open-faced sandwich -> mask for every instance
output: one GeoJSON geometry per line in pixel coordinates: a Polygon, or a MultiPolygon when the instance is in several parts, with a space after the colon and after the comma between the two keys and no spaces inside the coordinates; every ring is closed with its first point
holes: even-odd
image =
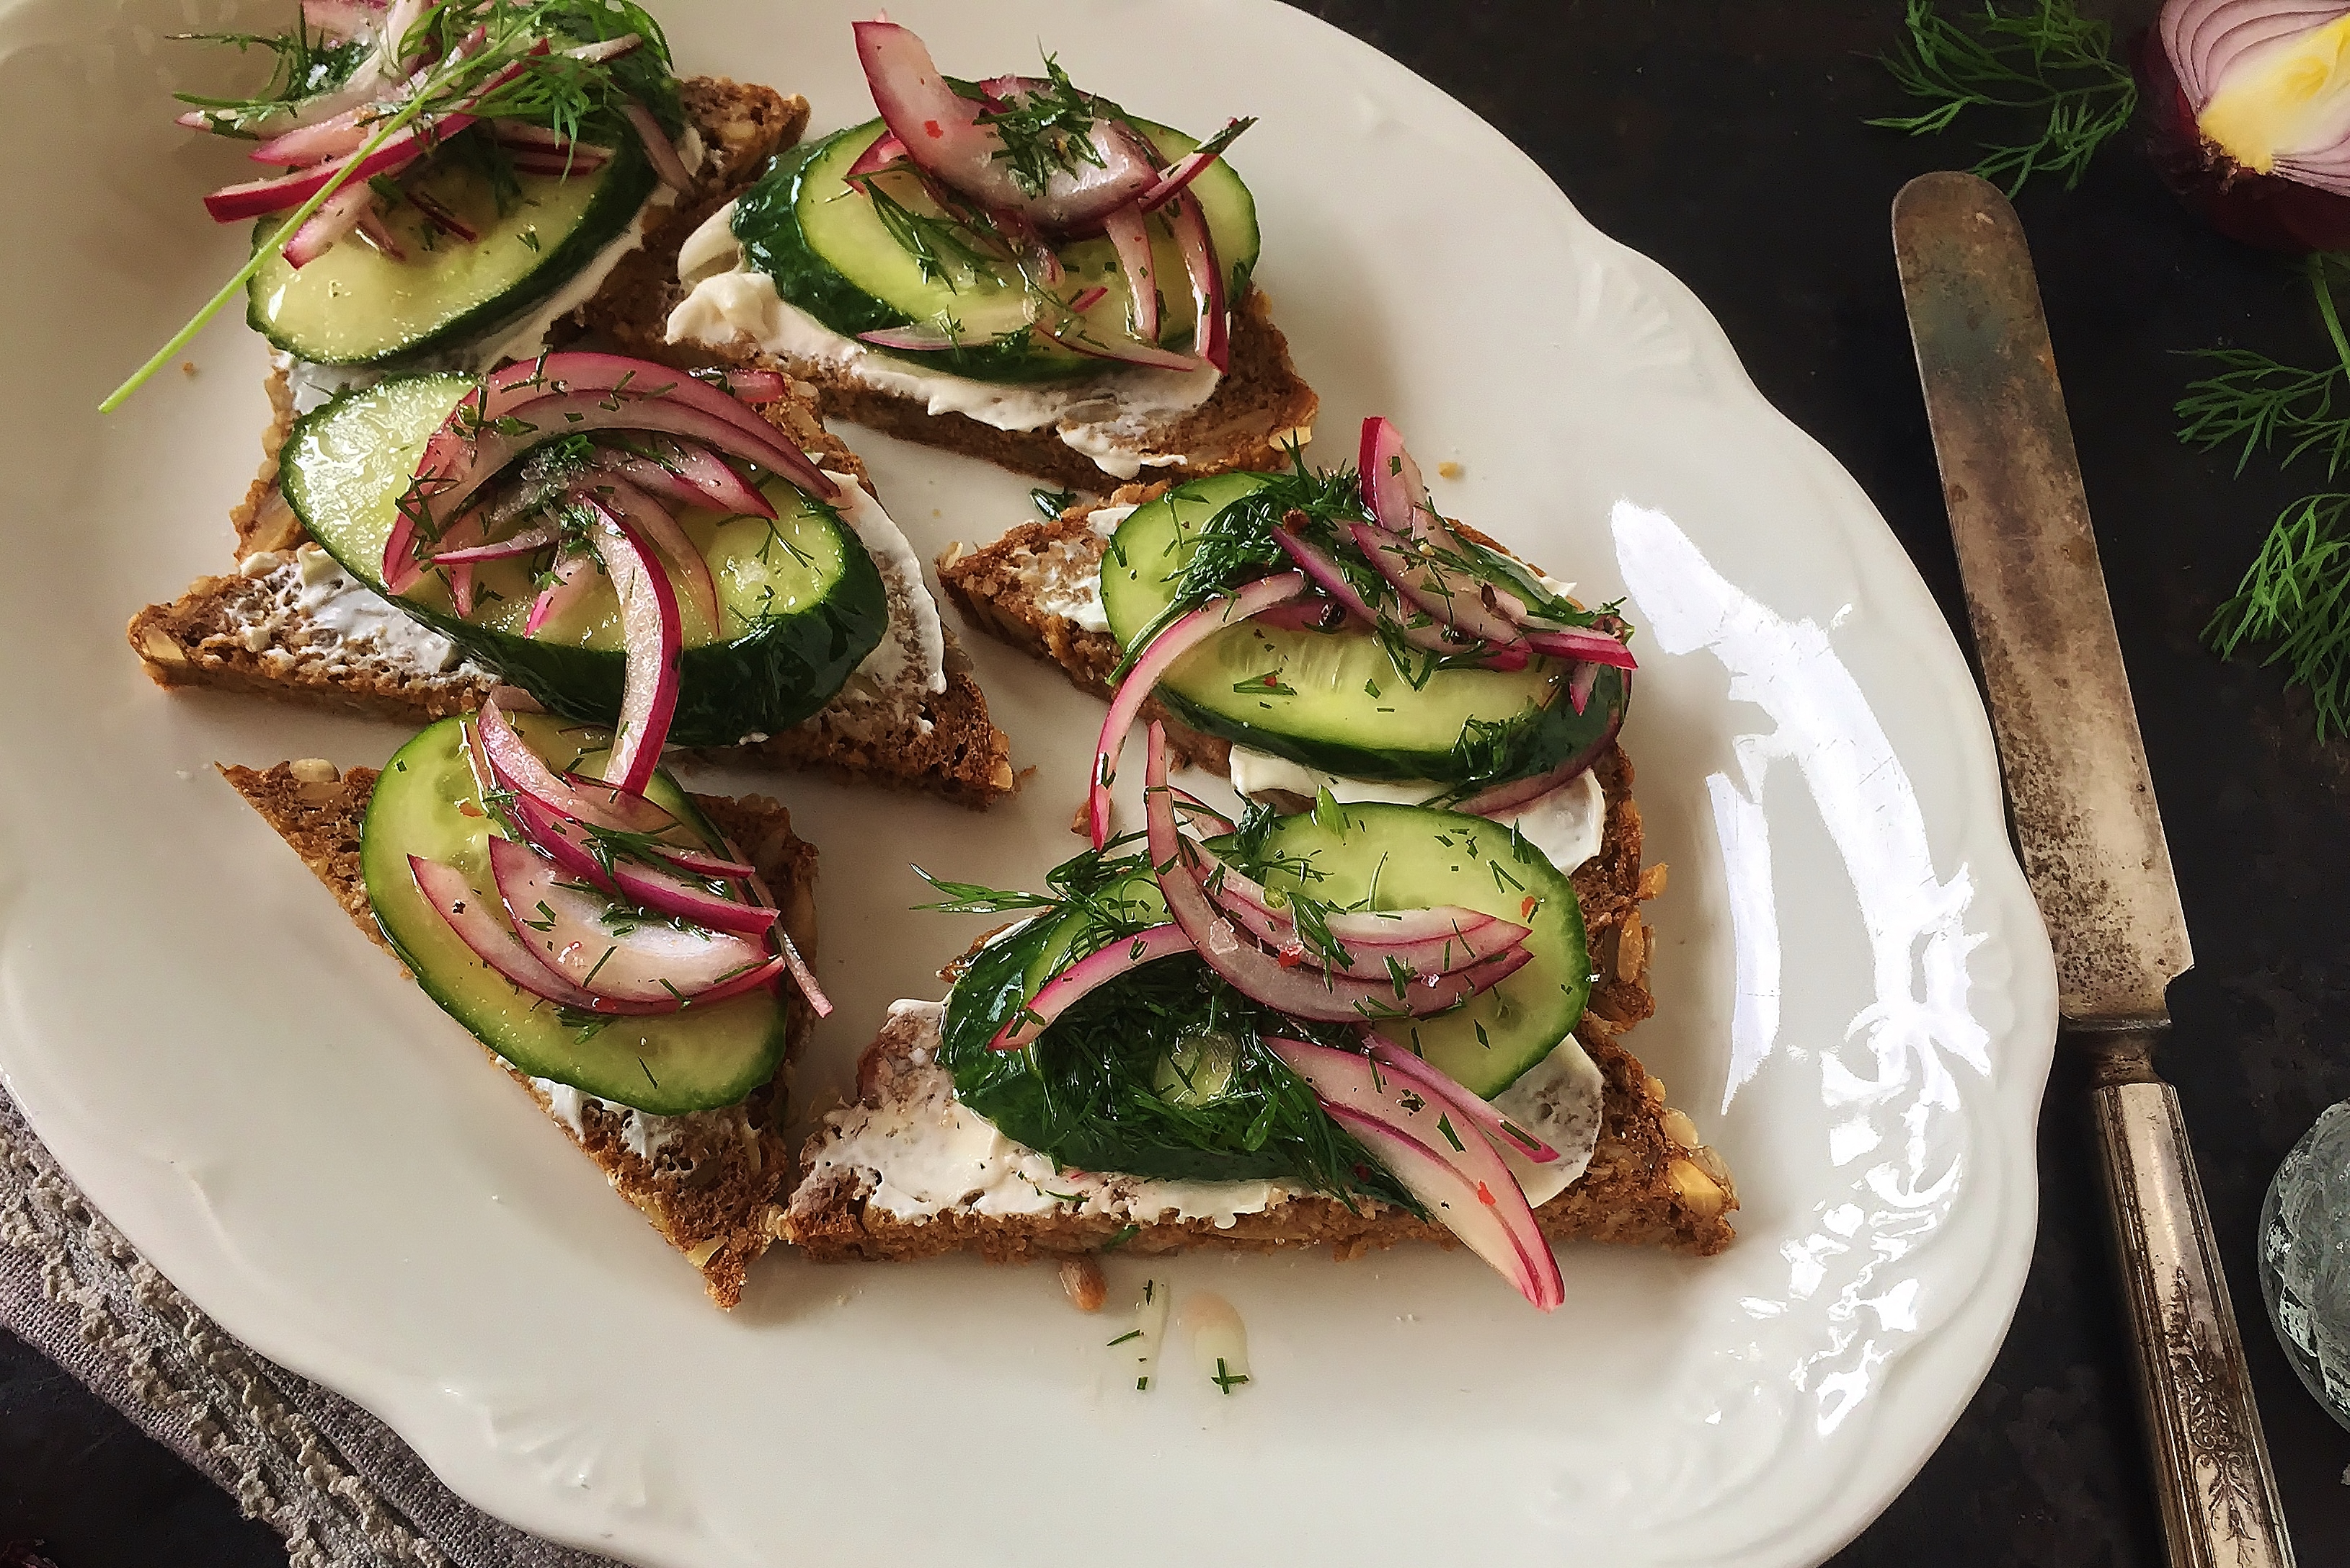
{"type": "Polygon", "coordinates": [[[637,6],[568,0],[529,5],[308,2],[263,97],[197,107],[189,124],[255,140],[255,158],[293,171],[215,192],[207,203],[223,222],[260,217],[246,288],[251,321],[279,350],[265,471],[237,514],[237,567],[133,618],[129,639],[160,684],[219,686],[421,720],[473,708],[503,678],[568,715],[609,722],[617,716],[623,620],[608,563],[556,515],[587,488],[643,531],[682,599],[687,652],[676,741],[696,746],[745,746],[759,760],[922,787],[977,805],[1014,786],[1007,745],[937,613],[915,556],[849,455],[779,374],[696,379],[667,366],[548,345],[579,338],[586,312],[651,309],[681,234],[677,201],[723,199],[806,124],[805,102],[721,80],[674,78],[657,26],[637,6]]]}
{"type": "Polygon", "coordinates": [[[223,773],[321,879],[360,928],[396,955],[431,997],[475,1036],[702,1276],[711,1299],[730,1308],[740,1299],[745,1269],[773,1241],[792,1152],[782,1137],[785,1070],[825,1003],[801,956],[813,949],[815,851],[793,835],[788,813],[770,800],[691,795],[647,763],[648,749],[619,764],[609,735],[536,713],[504,714],[494,701],[478,716],[441,721],[405,745],[380,773],[311,760],[223,773]]]}
{"type": "Polygon", "coordinates": [[[1254,199],[1222,154],[1251,121],[1233,121],[1203,142],[1079,88],[1049,56],[1043,75],[965,81],[942,75],[918,36],[886,20],[856,24],[856,43],[879,116],[777,158],[752,188],[712,210],[679,253],[680,298],[661,334],[669,348],[735,363],[774,362],[815,389],[827,413],[1091,492],[1151,468],[1183,477],[1273,464],[1282,446],[1308,439],[1318,400],[1298,376],[1253,275],[1259,241],[1254,199]]]}
{"type": "Polygon", "coordinates": [[[1411,1237],[1457,1235],[1542,1305],[1556,1305],[1559,1276],[1544,1240],[1585,1236],[1711,1253],[1730,1241],[1731,1173],[1617,1036],[1652,1013],[1641,901],[1662,888],[1663,867],[1644,868],[1630,764],[1615,741],[1630,692],[1629,626],[1437,515],[1393,426],[1372,420],[1357,474],[1229,474],[1121,504],[1107,538],[1080,513],[993,552],[986,568],[960,577],[967,603],[1060,659],[1080,684],[1115,686],[1081,820],[1095,847],[1055,871],[1044,896],[942,885],[956,909],[1037,911],[969,954],[944,1003],[901,1002],[863,1064],[859,1103],[827,1116],[785,1217],[787,1234],[818,1258],[908,1258],[962,1248],[1002,1258],[1119,1245],[1142,1251],[1330,1243],[1341,1256],[1411,1237]],[[1181,722],[1192,756],[1223,763],[1258,803],[1232,821],[1170,784],[1168,725],[1149,722],[1146,852],[1116,854],[1108,789],[1128,730],[1148,708],[1181,722]],[[1038,609],[1047,577],[1065,604],[1099,603],[1109,631],[1038,609]]]}

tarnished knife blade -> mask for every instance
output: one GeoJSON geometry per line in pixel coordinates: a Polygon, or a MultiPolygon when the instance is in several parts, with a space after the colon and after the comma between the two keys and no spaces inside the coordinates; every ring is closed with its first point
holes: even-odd
{"type": "Polygon", "coordinates": [[[2192,965],[2191,951],[2097,552],[2035,277],[2012,207],[1981,202],[1981,182],[1964,176],[1928,176],[1909,184],[1895,205],[1896,251],[2021,856],[2056,954],[2062,1015],[2070,1022],[2138,1021],[2165,1015],[2164,986],[2192,965]]]}
{"type": "Polygon", "coordinates": [[[2192,959],[2101,570],[2033,270],[2016,214],[1996,189],[1970,175],[1941,172],[1912,180],[1894,202],[1895,247],[2022,857],[2056,952],[2062,1016],[2094,1064],[2090,1106],[2136,1360],[2137,1382],[2172,1568],[2292,1568],[2293,1560],[2229,1293],[2178,1096],[2155,1070],[2153,1045],[2169,1032],[2164,988],[2192,959]]]}

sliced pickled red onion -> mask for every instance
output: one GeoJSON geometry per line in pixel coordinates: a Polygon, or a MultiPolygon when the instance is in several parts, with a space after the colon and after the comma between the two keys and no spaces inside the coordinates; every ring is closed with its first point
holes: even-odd
{"type": "MultiPolygon", "coordinates": [[[[1360,593],[1336,557],[1304,537],[1286,519],[1273,531],[1275,542],[1315,584],[1349,615],[1369,626],[1380,625],[1379,614],[1360,593]]],[[[1440,654],[1462,656],[1477,650],[1482,667],[1501,670],[1522,670],[1529,660],[1527,649],[1518,646],[1487,647],[1479,651],[1448,635],[1443,628],[1431,621],[1389,618],[1388,622],[1409,645],[1440,654]]]]}
{"type": "Polygon", "coordinates": [[[623,448],[600,448],[596,461],[619,472],[647,491],[683,505],[706,507],[727,513],[773,519],[777,514],[764,494],[715,452],[697,443],[661,438],[650,438],[623,448]]]}
{"type": "Polygon", "coordinates": [[[1230,327],[1222,269],[1216,254],[1213,240],[1196,196],[1187,190],[1178,192],[1169,209],[1171,227],[1191,283],[1195,314],[1194,354],[1221,373],[1230,369],[1230,327]]]}
{"type": "Polygon", "coordinates": [[[619,898],[660,916],[676,918],[715,930],[748,937],[762,936],[776,923],[777,910],[726,897],[685,876],[640,864],[609,853],[599,854],[591,832],[582,825],[561,816],[528,796],[517,796],[515,811],[528,842],[561,869],[619,898]]]}
{"type": "Polygon", "coordinates": [[[1618,733],[1627,704],[1614,704],[1602,732],[1569,758],[1544,773],[1497,784],[1466,797],[1451,808],[1466,815],[1490,816],[1521,808],[1573,783],[1607,753],[1618,733]]]}
{"type": "Polygon", "coordinates": [[[1171,922],[1151,927],[1133,936],[1108,944],[1055,973],[1039,988],[1035,997],[991,1039],[992,1047],[1000,1051],[1021,1050],[1033,1042],[1072,1004],[1103,984],[1139,966],[1159,959],[1193,952],[1193,945],[1180,925],[1171,922]]]}
{"type": "Polygon", "coordinates": [[[556,774],[521,737],[505,715],[505,699],[494,692],[474,716],[468,729],[478,740],[483,758],[503,790],[534,800],[552,814],[614,831],[647,836],[660,835],[678,826],[677,817],[639,792],[627,791],[614,784],[556,774]]]}
{"type": "Polygon", "coordinates": [[[1305,591],[1305,577],[1293,571],[1256,580],[1233,594],[1185,615],[1161,630],[1139,654],[1114,697],[1097,740],[1087,806],[1091,842],[1097,850],[1108,843],[1111,810],[1109,787],[1115,777],[1116,763],[1135,720],[1159,677],[1186,652],[1227,626],[1237,624],[1274,606],[1294,598],[1305,591]]]}
{"type": "Polygon", "coordinates": [[[1564,1302],[1564,1279],[1523,1190],[1500,1154],[1474,1126],[1454,1129],[1449,1120],[1451,1102],[1414,1091],[1401,1074],[1388,1079],[1368,1057],[1295,1040],[1268,1037],[1265,1044],[1311,1087],[1333,1118],[1353,1134],[1434,1219],[1506,1278],[1539,1310],[1552,1311],[1564,1302]]]}
{"type": "MultiPolygon", "coordinates": [[[[1097,162],[1084,161],[1076,173],[1055,168],[1038,194],[1023,188],[1003,156],[1003,140],[979,118],[1003,99],[966,98],[947,83],[920,36],[899,25],[878,20],[855,24],[858,55],[880,116],[910,161],[934,178],[989,208],[1019,214],[1042,228],[1062,233],[1099,222],[1106,213],[1134,200],[1159,181],[1152,159],[1134,141],[1119,116],[1097,115],[1087,137],[1097,162]]],[[[1016,78],[999,78],[997,86],[1027,90],[1016,78]]]]}
{"type": "Polygon", "coordinates": [[[614,584],[619,602],[626,661],[623,693],[603,776],[620,789],[641,794],[656,768],[677,704],[682,650],[681,624],[675,590],[639,531],[597,496],[581,498],[600,524],[589,531],[590,542],[614,584]]]}
{"type": "Polygon", "coordinates": [[[1159,310],[1153,250],[1146,220],[1139,205],[1118,208],[1104,217],[1104,230],[1116,250],[1131,300],[1130,324],[1135,338],[1155,344],[1159,336],[1159,310]]]}
{"type": "MultiPolygon", "coordinates": [[[[1389,911],[1349,911],[1328,915],[1326,928],[1346,953],[1330,963],[1334,971],[1362,979],[1381,980],[1391,977],[1390,961],[1418,975],[1446,974],[1490,959],[1524,941],[1531,929],[1473,909],[1449,906],[1389,911]]],[[[1284,915],[1263,887],[1200,845],[1186,846],[1197,874],[1211,900],[1232,919],[1285,958],[1302,956],[1304,962],[1319,967],[1324,958],[1304,948],[1295,916],[1284,915]]]]}
{"type": "Polygon", "coordinates": [[[1493,1106],[1430,1064],[1409,1049],[1366,1029],[1365,1041],[1371,1060],[1383,1069],[1410,1080],[1424,1095],[1451,1106],[1498,1141],[1505,1143],[1534,1164],[1555,1163],[1561,1157],[1555,1148],[1513,1123],[1493,1106]]]}
{"type": "Polygon", "coordinates": [[[709,636],[723,634],[715,581],[707,561],[674,516],[650,495],[615,472],[588,478],[581,481],[639,532],[670,564],[709,636]]]}
{"type": "Polygon", "coordinates": [[[641,141],[656,174],[661,183],[674,192],[683,193],[692,189],[693,178],[666,130],[644,104],[632,99],[624,106],[622,113],[641,141]]]}
{"type": "Polygon", "coordinates": [[[583,550],[560,556],[550,571],[552,581],[536,597],[525,618],[525,635],[534,637],[547,621],[562,614],[587,597],[596,585],[598,573],[595,556],[583,550]]]}
{"type": "Polygon", "coordinates": [[[1298,1019],[1355,1023],[1397,1016],[1426,1016],[1450,1009],[1522,968],[1533,956],[1523,945],[1451,973],[1377,981],[1284,963],[1242,935],[1217,910],[1191,864],[1178,829],[1167,774],[1167,753],[1163,725],[1149,726],[1145,797],[1150,861],[1170,914],[1207,965],[1244,995],[1298,1019]]]}
{"type": "Polygon", "coordinates": [[[627,913],[600,893],[582,890],[549,860],[520,842],[493,836],[486,844],[500,900],[529,955],[558,980],[594,996],[622,1003],[698,1003],[757,987],[785,971],[785,960],[743,937],[651,919],[636,924],[614,916],[627,913]]]}

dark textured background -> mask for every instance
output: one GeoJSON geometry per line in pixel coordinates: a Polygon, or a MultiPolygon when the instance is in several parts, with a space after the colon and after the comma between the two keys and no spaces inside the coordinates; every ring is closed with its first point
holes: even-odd
{"type": "MultiPolygon", "coordinates": [[[[2198,646],[2197,631],[2231,588],[2278,506],[2324,478],[2187,452],[2171,440],[2171,400],[2196,370],[2175,351],[2224,341],[2314,365],[2325,343],[2295,274],[2201,230],[2159,188],[2132,140],[2109,147],[2076,192],[2035,188],[2022,199],[2199,964],[2170,994],[2178,1028],[2163,1064],[2183,1094],[2303,1563],[2350,1563],[2350,1439],[2303,1393],[2262,1316],[2251,1251],[2261,1192],[2279,1158],[2324,1106],[2350,1094],[2341,1024],[2350,995],[2350,924],[2340,918],[2350,854],[2342,819],[2350,748],[2314,743],[2308,704],[2257,666],[2222,666],[2198,646]]],[[[1430,5],[1425,0],[1323,0],[1307,7],[1379,47],[1460,98],[1534,154],[1594,223],[1674,270],[1714,310],[1764,393],[1840,458],[1877,502],[1964,638],[1958,586],[1887,239],[1887,204],[1909,175],[1973,161],[1965,131],[1920,143],[1860,125],[1903,104],[1871,57],[1895,39],[1901,0],[1607,0],[1430,5]]],[[[2083,1078],[2061,1059],[2043,1116],[2043,1230],[2010,1342],[1960,1425],[1908,1491],[1840,1559],[1843,1567],[2137,1568],[2159,1558],[2082,1118],[2083,1078]]],[[[262,1565],[283,1561],[274,1538],[23,1346],[0,1335],[0,1537],[45,1536],[62,1568],[120,1568],[161,1562],[262,1565]]],[[[2130,28],[2157,9],[2146,1],[2088,7],[2130,28]]],[[[1540,309],[1540,278],[1495,310],[1540,309]]]]}

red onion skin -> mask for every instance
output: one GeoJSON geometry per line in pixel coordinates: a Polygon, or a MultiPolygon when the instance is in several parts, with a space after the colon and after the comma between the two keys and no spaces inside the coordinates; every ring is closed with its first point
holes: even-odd
{"type": "Polygon", "coordinates": [[[2149,33],[2137,40],[2135,65],[2151,124],[2148,151],[2157,171],[2176,195],[2192,211],[2226,236],[2254,247],[2292,254],[2350,248],[2350,198],[2243,167],[2201,134],[2191,102],[2158,35],[2149,33]]]}

